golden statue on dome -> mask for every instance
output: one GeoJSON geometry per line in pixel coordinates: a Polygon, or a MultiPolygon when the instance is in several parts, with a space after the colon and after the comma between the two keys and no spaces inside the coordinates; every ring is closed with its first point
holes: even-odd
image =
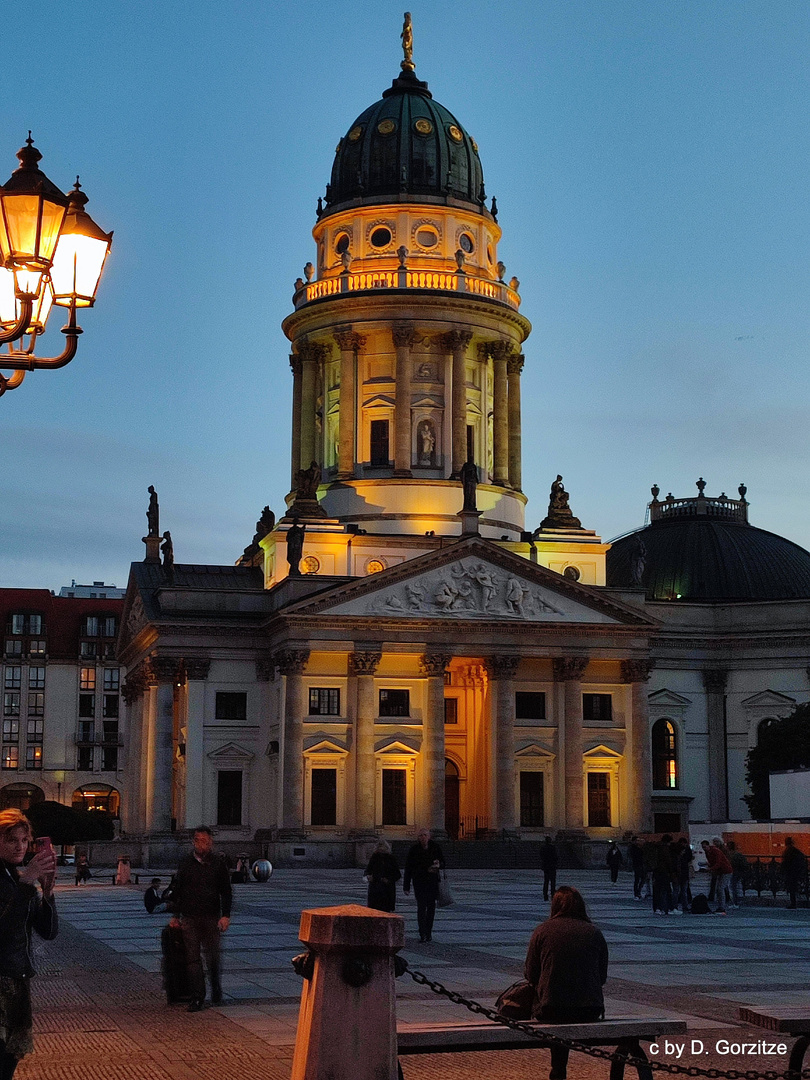
{"type": "Polygon", "coordinates": [[[404,14],[404,21],[403,30],[401,35],[404,58],[401,64],[402,71],[415,72],[415,65],[413,61],[413,39],[412,20],[410,11],[404,14]]]}

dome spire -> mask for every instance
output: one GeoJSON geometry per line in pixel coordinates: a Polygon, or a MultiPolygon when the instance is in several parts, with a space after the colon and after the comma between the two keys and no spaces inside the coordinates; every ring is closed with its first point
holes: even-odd
{"type": "Polygon", "coordinates": [[[403,28],[401,35],[404,58],[401,64],[401,68],[404,72],[415,73],[415,65],[413,61],[413,39],[412,20],[410,12],[405,12],[403,28]]]}

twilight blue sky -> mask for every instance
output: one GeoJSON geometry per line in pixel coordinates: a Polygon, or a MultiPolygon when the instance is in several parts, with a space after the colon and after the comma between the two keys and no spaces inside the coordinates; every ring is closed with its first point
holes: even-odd
{"type": "MultiPolygon", "coordinates": [[[[710,495],[748,485],[752,522],[810,547],[808,304],[810,8],[804,0],[452,0],[440,5],[411,0],[418,74],[479,143],[488,192],[499,199],[503,262],[521,280],[522,310],[533,323],[524,375],[524,472],[530,529],[544,517],[550,481],[561,471],[576,515],[607,539],[642,524],[651,483],[683,497],[703,474],[710,495]]],[[[79,172],[96,221],[116,234],[97,306],[81,319],[85,332],[76,361],[58,373],[34,373],[0,400],[0,586],[50,587],[98,578],[124,585],[130,561],[142,559],[148,484],[155,484],[179,562],[233,562],[251,538],[262,505],[281,511],[289,474],[290,375],[280,321],[289,312],[292,283],[315,253],[310,232],[339,138],[390,83],[399,66],[403,0],[278,3],[272,0],[41,1],[16,7],[5,28],[0,125],[0,183],[6,179],[30,127],[50,178],[67,190],[79,172]]],[[[57,317],[45,341],[61,350],[57,317]]]]}

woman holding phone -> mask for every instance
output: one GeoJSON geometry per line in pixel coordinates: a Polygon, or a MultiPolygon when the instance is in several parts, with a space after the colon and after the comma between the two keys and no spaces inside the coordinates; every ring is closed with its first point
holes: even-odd
{"type": "Polygon", "coordinates": [[[45,940],[52,940],[59,930],[53,894],[57,858],[50,843],[44,843],[27,864],[23,865],[33,838],[31,824],[19,809],[0,810],[0,1080],[10,1080],[20,1058],[33,1050],[31,1001],[29,979],[35,974],[31,961],[30,939],[33,929],[45,940]]]}

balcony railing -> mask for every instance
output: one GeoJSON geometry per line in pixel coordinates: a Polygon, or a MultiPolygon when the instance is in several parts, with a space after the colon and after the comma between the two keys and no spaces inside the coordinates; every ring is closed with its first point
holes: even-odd
{"type": "Polygon", "coordinates": [[[406,267],[396,269],[354,273],[345,271],[339,275],[305,283],[299,279],[293,301],[295,310],[316,299],[359,292],[394,290],[439,291],[475,296],[502,303],[518,311],[521,298],[515,289],[501,281],[494,281],[468,274],[463,271],[452,272],[423,270],[412,270],[406,267]]]}

